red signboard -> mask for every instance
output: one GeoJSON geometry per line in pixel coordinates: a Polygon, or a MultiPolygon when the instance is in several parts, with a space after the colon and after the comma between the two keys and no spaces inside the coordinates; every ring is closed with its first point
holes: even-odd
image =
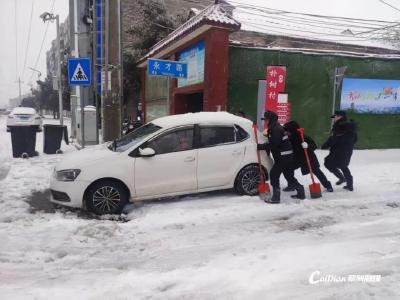
{"type": "Polygon", "coordinates": [[[277,113],[277,108],[278,94],[284,92],[285,88],[286,70],[286,66],[267,66],[266,79],[266,92],[265,111],[269,110],[277,113]]]}

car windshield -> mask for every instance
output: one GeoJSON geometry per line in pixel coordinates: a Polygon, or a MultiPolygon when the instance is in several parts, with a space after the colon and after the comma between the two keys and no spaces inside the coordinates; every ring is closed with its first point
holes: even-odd
{"type": "Polygon", "coordinates": [[[152,123],[148,123],[148,124],[138,128],[119,139],[114,141],[114,142],[109,145],[109,149],[113,151],[120,152],[121,152],[125,151],[133,146],[138,144],[143,141],[146,137],[152,134],[161,129],[161,127],[156,125],[152,123]]]}

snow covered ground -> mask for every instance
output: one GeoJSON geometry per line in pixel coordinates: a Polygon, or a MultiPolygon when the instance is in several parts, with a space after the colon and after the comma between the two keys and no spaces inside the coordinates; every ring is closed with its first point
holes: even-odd
{"type": "MultiPolygon", "coordinates": [[[[42,134],[38,134],[37,146],[40,156],[26,160],[11,158],[10,136],[5,131],[5,116],[0,117],[0,299],[216,299],[400,299],[400,150],[384,150],[356,151],[351,165],[355,179],[355,192],[348,192],[340,188],[318,200],[306,200],[299,204],[292,203],[287,192],[283,194],[283,205],[267,205],[255,197],[238,196],[231,192],[218,192],[132,206],[122,218],[94,218],[84,213],[62,209],[54,209],[49,205],[47,189],[52,168],[63,155],[45,155],[42,151],[42,134]],[[381,275],[380,282],[349,282],[349,275],[381,275]],[[329,275],[336,276],[336,281],[346,278],[347,282],[322,282],[329,275]]],[[[76,151],[73,146],[63,144],[63,151],[76,151]]],[[[328,152],[321,151],[317,154],[322,159],[328,152]]],[[[303,183],[309,184],[309,178],[301,177],[303,183]]]]}

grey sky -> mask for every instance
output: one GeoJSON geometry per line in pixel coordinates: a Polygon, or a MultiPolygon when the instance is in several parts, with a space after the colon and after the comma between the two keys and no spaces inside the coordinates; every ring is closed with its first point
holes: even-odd
{"type": "MultiPolygon", "coordinates": [[[[21,86],[22,93],[30,92],[29,82],[32,72],[28,67],[34,67],[42,42],[46,26],[39,17],[44,11],[50,11],[53,0],[0,0],[0,19],[1,37],[0,57],[1,61],[0,68],[0,106],[7,104],[9,98],[18,96],[18,84],[15,82],[19,75],[24,82],[21,86]],[[17,42],[18,56],[18,71],[16,74],[15,43],[15,2],[17,5],[17,34],[18,38],[17,42]],[[26,51],[29,29],[31,29],[30,41],[28,51],[26,51]],[[34,5],[33,7],[32,22],[30,27],[30,20],[32,1],[34,5]],[[25,58],[27,54],[25,71],[23,69],[25,58]]],[[[56,27],[55,22],[49,24],[49,28],[47,34],[37,68],[42,72],[42,80],[46,75],[46,51],[50,48],[51,40],[56,37],[56,27]]],[[[64,21],[68,14],[68,0],[55,0],[54,5],[54,13],[60,15],[60,22],[64,21]]],[[[36,85],[37,75],[35,72],[31,82],[36,85]]]]}
{"type": "MultiPolygon", "coordinates": [[[[54,13],[60,15],[60,22],[64,21],[68,14],[68,0],[4,0],[0,0],[0,18],[1,38],[0,57],[1,61],[0,70],[0,106],[6,105],[9,98],[18,96],[18,85],[15,81],[20,76],[25,75],[20,79],[24,81],[22,92],[29,92],[30,88],[28,84],[32,73],[28,68],[34,66],[42,41],[46,26],[39,17],[40,14],[51,9],[52,2],[55,1],[54,13]],[[17,3],[18,65],[18,70],[16,73],[14,15],[15,3],[17,3]],[[33,15],[32,19],[30,44],[27,53],[26,49],[28,36],[32,1],[34,1],[33,15]],[[25,72],[23,68],[26,52],[27,56],[25,72]]],[[[232,0],[234,4],[238,2],[278,9],[326,15],[394,21],[400,20],[400,12],[384,4],[378,0],[278,0],[232,0]]],[[[51,40],[56,37],[55,23],[50,23],[49,28],[37,68],[42,72],[42,79],[46,76],[45,52],[50,48],[51,40]]],[[[400,0],[384,0],[387,2],[400,9],[400,0]]],[[[31,82],[36,85],[37,74],[35,72],[31,82]]]]}

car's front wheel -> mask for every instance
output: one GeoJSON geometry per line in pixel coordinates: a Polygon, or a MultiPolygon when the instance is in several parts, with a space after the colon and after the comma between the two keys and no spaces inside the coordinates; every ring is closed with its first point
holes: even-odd
{"type": "MultiPolygon", "coordinates": [[[[235,181],[235,191],[241,195],[248,195],[253,196],[258,194],[258,185],[260,182],[260,174],[259,169],[257,165],[251,165],[244,167],[239,173],[235,181]]],[[[265,173],[264,176],[266,175],[265,173]]]]}
{"type": "Polygon", "coordinates": [[[129,196],[128,192],[125,186],[121,183],[117,181],[109,180],[102,180],[95,183],[90,187],[86,196],[86,206],[88,210],[98,215],[111,214],[119,214],[127,203],[129,196]]]}

